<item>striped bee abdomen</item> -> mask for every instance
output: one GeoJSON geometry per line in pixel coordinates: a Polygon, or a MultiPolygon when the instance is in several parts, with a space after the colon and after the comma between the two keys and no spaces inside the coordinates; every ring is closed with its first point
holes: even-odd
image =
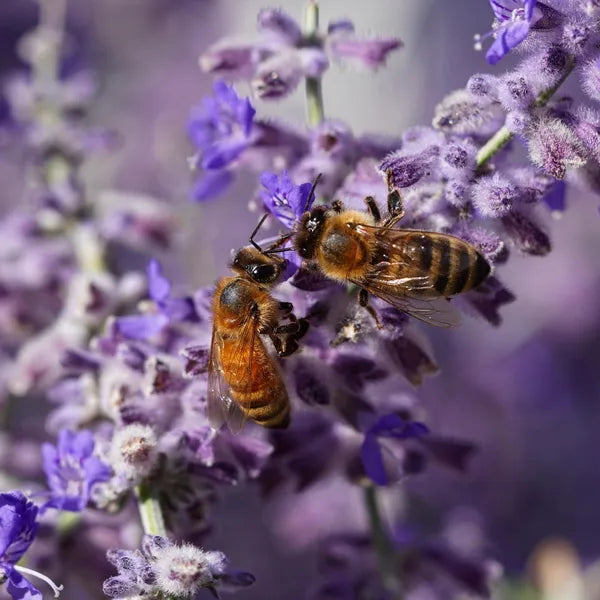
{"type": "MultiPolygon", "coordinates": [[[[465,292],[477,286],[486,278],[490,271],[490,267],[486,260],[473,246],[461,239],[450,235],[431,232],[407,232],[403,239],[403,254],[408,257],[411,265],[428,274],[436,291],[440,294],[447,297],[465,292]]],[[[410,265],[405,269],[410,273],[410,265]]]]}
{"type": "Polygon", "coordinates": [[[273,360],[267,353],[262,341],[257,337],[254,341],[254,348],[247,348],[243,353],[229,352],[225,347],[221,359],[224,374],[231,389],[231,394],[243,411],[253,420],[262,426],[273,428],[284,428],[288,426],[290,418],[290,412],[289,401],[286,388],[276,365],[273,360]]]}

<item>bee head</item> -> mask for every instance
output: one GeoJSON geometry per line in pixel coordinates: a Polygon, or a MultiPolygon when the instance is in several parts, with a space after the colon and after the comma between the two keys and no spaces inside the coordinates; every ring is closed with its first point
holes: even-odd
{"type": "Polygon", "coordinates": [[[286,268],[288,263],[286,259],[275,256],[265,254],[250,245],[239,250],[235,256],[231,265],[232,270],[241,275],[248,276],[258,283],[267,285],[275,283],[286,268]]]}
{"type": "Polygon", "coordinates": [[[313,259],[317,244],[321,236],[325,222],[327,218],[327,208],[322,206],[318,206],[309,211],[305,212],[298,223],[298,228],[294,240],[295,249],[302,258],[309,259],[313,259]]]}

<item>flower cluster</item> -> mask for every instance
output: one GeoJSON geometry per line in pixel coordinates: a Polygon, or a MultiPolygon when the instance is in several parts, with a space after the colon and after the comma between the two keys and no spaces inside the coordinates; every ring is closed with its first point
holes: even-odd
{"type": "MultiPolygon", "coordinates": [[[[436,464],[460,473],[467,469],[477,446],[433,426],[417,388],[440,369],[424,326],[380,298],[371,298],[372,315],[357,301],[354,291],[330,280],[292,249],[300,221],[308,210],[337,200],[355,211],[384,206],[391,196],[403,204],[400,227],[454,235],[469,242],[490,263],[493,272],[479,287],[452,300],[452,306],[499,326],[501,308],[516,299],[496,273],[515,251],[540,258],[553,247],[542,214],[564,211],[566,181],[600,190],[600,113],[577,100],[553,95],[572,72],[592,100],[600,101],[599,9],[595,3],[570,0],[493,0],[493,41],[486,58],[493,65],[515,48],[522,60],[512,72],[475,75],[433,108],[432,123],[389,135],[354,134],[349,124],[325,117],[320,82],[334,59],[378,70],[401,44],[397,38],[360,37],[349,19],[334,20],[321,32],[316,3],[309,0],[303,28],[283,10],[268,8],[259,11],[257,38],[219,40],[199,58],[203,70],[217,77],[212,94],[191,111],[187,132],[195,151],[191,164],[198,173],[191,195],[198,202],[222,195],[239,170],[249,170],[258,180],[252,201],[286,229],[271,251],[285,256],[285,271],[272,290],[273,297],[297,316],[282,328],[307,327],[298,352],[274,361],[290,398],[293,412],[289,429],[266,429],[249,421],[242,435],[211,427],[209,398],[217,353],[211,304],[214,287],[173,286],[154,254],[172,247],[177,226],[170,206],[141,194],[86,190],[81,165],[94,150],[111,150],[118,139],[113,133],[89,129],[81,117],[96,87],[89,73],[61,68],[59,37],[41,26],[21,44],[30,72],[7,81],[8,121],[34,167],[32,208],[15,210],[0,221],[0,339],[2,397],[44,394],[50,404],[39,419],[58,442],[34,443],[48,485],[31,484],[34,493],[0,493],[0,580],[14,599],[42,597],[28,577],[49,578],[20,564],[24,554],[33,566],[48,564],[57,544],[68,548],[75,529],[118,573],[103,563],[103,593],[112,598],[196,598],[206,589],[215,595],[254,583],[254,575],[231,568],[223,551],[204,551],[211,528],[220,526],[214,508],[222,494],[235,485],[254,482],[275,516],[275,529],[286,530],[298,546],[315,542],[322,557],[319,580],[305,587],[309,598],[398,597],[400,588],[414,598],[488,597],[499,570],[481,544],[467,549],[442,536],[430,537],[411,528],[398,485],[436,464]],[[230,82],[247,81],[257,100],[283,99],[305,80],[309,110],[307,125],[272,121],[230,82]],[[346,503],[361,497],[360,518],[351,518],[327,499],[331,489],[346,503]],[[394,527],[382,521],[376,500],[386,496],[394,527]],[[130,268],[141,260],[148,263],[145,273],[130,268]],[[135,261],[123,257],[122,248],[134,251],[135,261]]],[[[255,331],[273,356],[266,328],[255,331]]],[[[40,473],[23,475],[16,470],[28,486],[40,473]]]]}

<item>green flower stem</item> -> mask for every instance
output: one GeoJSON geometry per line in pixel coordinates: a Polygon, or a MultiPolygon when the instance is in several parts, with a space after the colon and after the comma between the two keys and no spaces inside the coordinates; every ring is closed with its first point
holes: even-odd
{"type": "Polygon", "coordinates": [[[144,483],[137,486],[135,491],[137,503],[144,532],[149,535],[155,535],[167,537],[167,533],[160,503],[154,492],[149,485],[144,483]]]}
{"type": "MultiPolygon", "coordinates": [[[[307,121],[310,127],[314,127],[324,120],[324,113],[321,82],[321,77],[308,77],[305,79],[306,109],[307,121]]],[[[319,7],[315,0],[309,0],[304,13],[304,33],[307,41],[317,42],[318,38],[319,24],[319,7]]]]}
{"type": "Polygon", "coordinates": [[[374,549],[378,558],[379,567],[383,583],[385,587],[395,600],[400,600],[402,597],[402,591],[400,582],[397,576],[397,572],[398,558],[385,530],[377,498],[377,490],[375,486],[371,485],[364,486],[364,500],[369,522],[374,549]]]}
{"type": "MultiPolygon", "coordinates": [[[[493,156],[509,143],[509,142],[515,135],[504,126],[497,131],[479,151],[477,155],[477,170],[481,170],[493,156]]],[[[560,87],[571,73],[575,65],[575,60],[571,57],[565,70],[562,76],[554,86],[540,93],[534,103],[534,107],[543,107],[560,87]]]]}

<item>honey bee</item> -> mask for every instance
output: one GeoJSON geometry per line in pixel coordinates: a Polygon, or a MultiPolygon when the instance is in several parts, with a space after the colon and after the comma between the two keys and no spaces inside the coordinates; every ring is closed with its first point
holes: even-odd
{"type": "Polygon", "coordinates": [[[231,267],[236,275],[218,280],[212,302],[213,328],[208,368],[207,415],[212,429],[219,429],[224,422],[234,434],[240,431],[248,418],[267,428],[286,428],[290,419],[290,403],[279,365],[267,350],[261,336],[270,337],[278,356],[287,356],[298,348],[298,340],[307,331],[307,323],[304,319],[297,320],[292,312],[293,308],[290,303],[278,301],[270,295],[270,290],[279,280],[287,265],[287,260],[270,253],[277,249],[281,241],[264,251],[254,241],[254,236],[265,218],[262,218],[250,239],[251,245],[238,250],[231,267]]]}
{"type": "Polygon", "coordinates": [[[366,197],[367,211],[345,210],[341,202],[335,201],[331,207],[318,206],[304,213],[299,222],[294,235],[294,246],[300,257],[314,262],[325,276],[341,282],[351,282],[360,288],[359,301],[372,315],[380,327],[376,312],[368,303],[369,294],[379,297],[393,306],[429,324],[441,327],[451,327],[460,323],[460,313],[448,302],[448,298],[477,287],[490,273],[490,266],[484,257],[469,243],[452,235],[434,232],[393,228],[404,214],[400,194],[395,189],[388,194],[388,217],[383,221],[378,207],[373,197],[366,197]]]}

